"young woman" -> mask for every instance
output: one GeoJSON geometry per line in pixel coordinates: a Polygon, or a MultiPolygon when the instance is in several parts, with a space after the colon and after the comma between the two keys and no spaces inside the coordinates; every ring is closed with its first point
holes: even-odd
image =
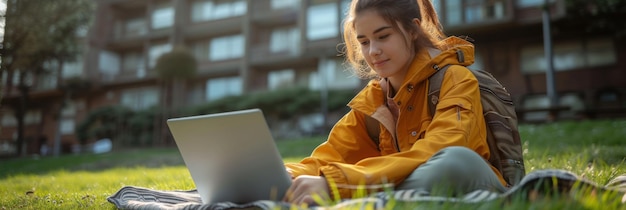
{"type": "Polygon", "coordinates": [[[416,189],[432,195],[460,195],[479,189],[503,192],[505,182],[501,174],[487,162],[490,153],[486,140],[486,131],[477,80],[465,66],[473,64],[474,47],[471,43],[456,37],[445,37],[432,4],[429,0],[352,0],[344,25],[345,57],[354,68],[358,76],[374,78],[349,104],[351,111],[336,123],[325,142],[317,147],[310,156],[297,163],[286,165],[294,181],[283,200],[294,203],[313,203],[313,196],[350,198],[359,186],[371,189],[386,185],[392,185],[394,189],[416,189]],[[427,99],[428,78],[442,66],[451,65],[444,76],[439,99],[427,99]],[[378,146],[369,136],[365,120],[368,116],[379,121],[380,130],[378,146]],[[427,100],[439,100],[433,119],[428,112],[427,100]],[[340,194],[331,196],[331,191],[340,194]]]}

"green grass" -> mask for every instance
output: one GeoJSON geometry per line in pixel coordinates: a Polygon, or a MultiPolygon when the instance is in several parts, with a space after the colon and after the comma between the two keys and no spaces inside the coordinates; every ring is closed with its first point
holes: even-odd
{"type": "MultiPolygon", "coordinates": [[[[130,185],[162,190],[187,190],[195,187],[176,148],[159,148],[155,149],[129,150],[97,155],[91,154],[38,158],[32,157],[0,161],[0,209],[114,209],[113,205],[106,201],[106,197],[111,195],[124,186],[130,185]]],[[[520,131],[524,144],[526,166],[527,172],[542,169],[563,169],[571,171],[599,184],[605,184],[611,179],[621,174],[626,174],[626,120],[606,121],[563,122],[541,125],[520,125],[520,131]]],[[[515,201],[506,205],[507,209],[626,209],[623,205],[619,205],[614,197],[608,196],[584,197],[575,200],[558,198],[558,196],[533,202],[515,201]]],[[[324,138],[319,137],[278,141],[279,149],[286,162],[295,162],[308,155],[324,138]]],[[[418,207],[428,209],[502,209],[501,203],[495,202],[471,205],[449,204],[434,204],[396,203],[398,209],[418,207]]]]}

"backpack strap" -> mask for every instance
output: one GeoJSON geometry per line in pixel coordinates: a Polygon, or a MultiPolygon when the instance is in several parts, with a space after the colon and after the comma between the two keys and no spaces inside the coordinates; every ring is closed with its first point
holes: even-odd
{"type": "Polygon", "coordinates": [[[436,109],[436,107],[439,101],[441,85],[442,85],[443,79],[447,70],[449,66],[450,65],[447,65],[441,68],[440,69],[438,66],[434,66],[436,71],[428,80],[428,110],[432,118],[433,117],[434,117],[436,109]]]}

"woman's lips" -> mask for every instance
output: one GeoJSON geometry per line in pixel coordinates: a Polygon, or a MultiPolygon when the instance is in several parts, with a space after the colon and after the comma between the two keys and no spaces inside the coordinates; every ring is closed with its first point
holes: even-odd
{"type": "Polygon", "coordinates": [[[384,65],[388,60],[389,62],[389,59],[385,59],[387,60],[382,60],[373,62],[373,65],[376,67],[384,65]]]}

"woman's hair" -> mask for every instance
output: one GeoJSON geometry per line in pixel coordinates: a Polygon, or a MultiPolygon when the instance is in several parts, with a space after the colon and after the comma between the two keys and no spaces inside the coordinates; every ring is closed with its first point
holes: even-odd
{"type": "Polygon", "coordinates": [[[412,40],[412,43],[408,43],[416,52],[425,47],[438,47],[437,44],[446,37],[444,33],[435,10],[430,0],[353,0],[349,10],[344,21],[344,39],[345,45],[342,53],[346,56],[346,60],[353,68],[354,73],[361,78],[372,78],[377,75],[366,64],[364,57],[361,53],[360,44],[356,38],[354,22],[357,15],[364,11],[370,10],[374,11],[392,25],[395,30],[400,31],[401,28],[408,33],[404,35],[414,35],[419,38],[404,37],[408,40],[412,40]],[[420,28],[413,22],[416,17],[420,22],[420,28]]]}

